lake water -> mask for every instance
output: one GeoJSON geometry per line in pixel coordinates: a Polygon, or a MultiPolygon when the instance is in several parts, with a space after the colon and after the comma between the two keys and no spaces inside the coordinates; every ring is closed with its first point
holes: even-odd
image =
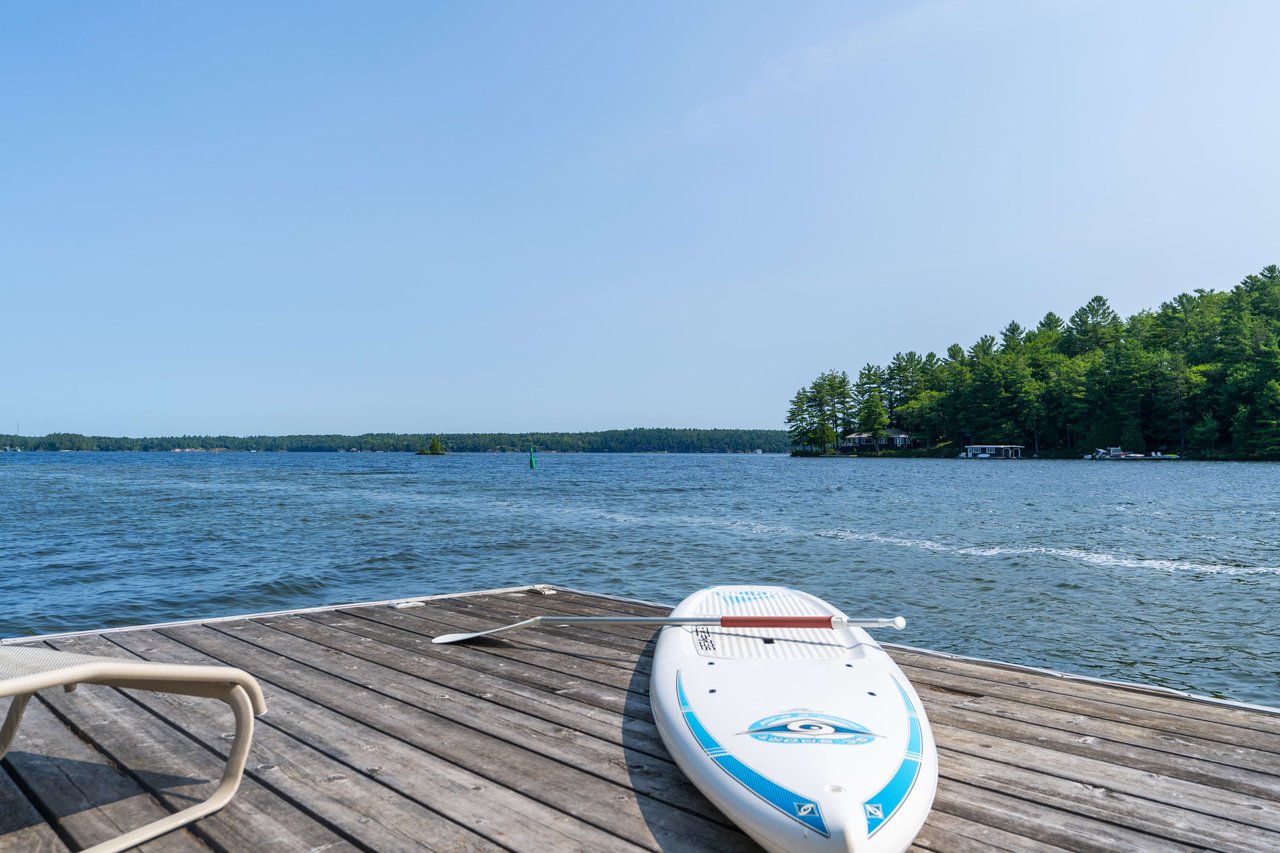
{"type": "Polygon", "coordinates": [[[812,591],[855,615],[907,615],[907,631],[878,633],[882,640],[1280,706],[1280,465],[1231,463],[798,459],[766,455],[541,455],[534,471],[524,455],[23,453],[0,455],[0,637],[74,630],[545,582],[668,603],[716,581],[778,583],[812,591]]]}

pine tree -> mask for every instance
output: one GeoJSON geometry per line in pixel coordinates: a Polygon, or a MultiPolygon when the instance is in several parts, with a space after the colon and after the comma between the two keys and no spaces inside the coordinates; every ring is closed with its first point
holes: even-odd
{"type": "Polygon", "coordinates": [[[875,443],[878,451],[886,435],[886,431],[889,425],[889,419],[878,389],[873,388],[862,398],[858,412],[858,425],[860,430],[869,434],[875,443]]]}

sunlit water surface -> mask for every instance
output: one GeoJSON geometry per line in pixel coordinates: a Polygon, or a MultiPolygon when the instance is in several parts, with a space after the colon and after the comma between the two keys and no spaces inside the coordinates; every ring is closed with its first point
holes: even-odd
{"type": "Polygon", "coordinates": [[[908,630],[880,636],[894,642],[1280,706],[1280,465],[1230,463],[796,459],[765,455],[540,455],[536,471],[522,455],[51,453],[0,454],[0,637],[540,583],[673,603],[698,587],[719,582],[780,583],[814,592],[852,614],[908,616],[908,630]]]}

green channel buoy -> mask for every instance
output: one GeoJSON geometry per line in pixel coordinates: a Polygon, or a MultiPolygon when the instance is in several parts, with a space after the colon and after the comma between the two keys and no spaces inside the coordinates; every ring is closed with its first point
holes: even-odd
{"type": "Polygon", "coordinates": [[[536,469],[536,462],[534,454],[534,450],[531,446],[529,460],[529,464],[531,469],[536,469]]]}

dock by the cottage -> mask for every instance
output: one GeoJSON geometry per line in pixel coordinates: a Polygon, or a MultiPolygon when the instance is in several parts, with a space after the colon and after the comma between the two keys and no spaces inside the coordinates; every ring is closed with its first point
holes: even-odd
{"type": "MultiPolygon", "coordinates": [[[[47,637],[42,642],[63,650],[178,662],[230,664],[255,674],[267,696],[241,791],[223,811],[144,846],[145,851],[532,850],[751,850],[758,849],[698,793],[671,762],[654,727],[647,696],[654,630],[638,627],[531,630],[465,645],[431,645],[436,634],[486,629],[538,614],[663,615],[667,608],[556,588],[540,587],[47,637]]],[[[939,745],[940,783],[932,814],[915,843],[918,850],[1280,850],[1280,712],[1194,699],[1159,690],[1106,683],[887,645],[922,697],[939,745]]],[[[232,723],[224,705],[208,700],[83,686],[73,694],[47,690],[31,704],[17,740],[0,767],[0,851],[78,850],[178,809],[210,792],[221,771],[232,723]]]]}

